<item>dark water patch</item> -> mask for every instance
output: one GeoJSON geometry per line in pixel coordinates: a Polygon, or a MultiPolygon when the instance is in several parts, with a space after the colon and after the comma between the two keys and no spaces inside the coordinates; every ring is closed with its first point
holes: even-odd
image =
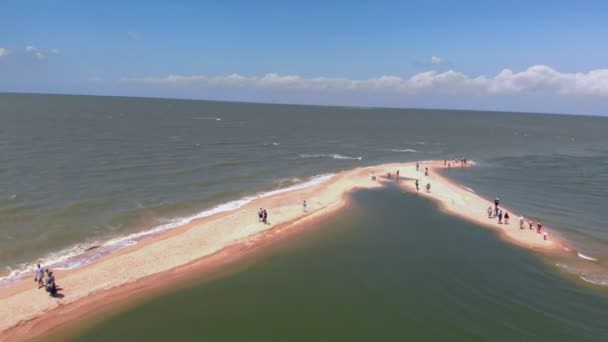
{"type": "Polygon", "coordinates": [[[394,188],[379,191],[362,191],[355,194],[353,203],[344,213],[322,221],[317,229],[296,235],[287,241],[258,253],[246,269],[167,294],[119,314],[72,338],[83,341],[136,340],[262,340],[306,341],[315,340],[464,340],[606,340],[608,331],[604,323],[608,317],[608,296],[566,280],[532,254],[498,240],[493,232],[443,214],[430,202],[411,194],[405,194],[394,188]]]}

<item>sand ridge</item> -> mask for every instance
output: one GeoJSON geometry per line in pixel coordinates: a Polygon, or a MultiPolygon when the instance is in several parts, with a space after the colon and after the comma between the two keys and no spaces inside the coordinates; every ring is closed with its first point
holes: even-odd
{"type": "Polygon", "coordinates": [[[326,182],[305,188],[258,199],[236,210],[197,220],[136,245],[105,257],[85,267],[64,272],[57,272],[57,283],[61,288],[62,298],[50,298],[43,289],[37,289],[33,282],[26,281],[0,291],[0,340],[32,338],[66,325],[68,321],[59,315],[49,315],[57,311],[68,310],[72,314],[65,317],[81,318],[94,313],[95,305],[82,305],[86,302],[95,303],[119,294],[136,295],[145,287],[154,287],[153,283],[142,287],[142,281],[157,280],[159,284],[179,280],[176,272],[193,272],[192,267],[183,267],[220,254],[225,258],[233,246],[255,244],[260,234],[271,232],[275,234],[294,225],[304,225],[315,219],[332,213],[346,205],[346,196],[354,190],[378,188],[387,182],[396,182],[405,191],[416,192],[414,179],[419,179],[421,195],[437,201],[445,212],[496,230],[507,240],[524,247],[550,252],[559,249],[562,243],[551,235],[551,239],[546,240],[534,230],[519,229],[518,215],[508,209],[513,222],[509,225],[500,225],[494,220],[488,219],[486,211],[491,202],[438,173],[439,169],[446,167],[443,161],[430,161],[420,163],[420,170],[416,171],[415,163],[399,163],[353,169],[339,173],[326,182]],[[261,206],[269,211],[269,225],[258,222],[257,211],[261,206]],[[308,211],[304,212],[302,208],[303,199],[308,202],[308,211]],[[424,188],[428,181],[432,185],[430,193],[424,188]],[[425,167],[429,167],[430,172],[428,176],[423,175],[425,167]],[[400,169],[400,179],[396,179],[394,173],[400,169]],[[372,173],[377,177],[376,181],[371,180],[372,173]],[[394,175],[390,178],[386,177],[388,172],[394,175]]]}

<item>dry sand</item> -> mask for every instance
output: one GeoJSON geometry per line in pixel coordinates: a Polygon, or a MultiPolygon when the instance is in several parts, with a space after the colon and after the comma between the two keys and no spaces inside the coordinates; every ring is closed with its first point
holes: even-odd
{"type": "Polygon", "coordinates": [[[321,184],[256,200],[236,210],[201,219],[105,257],[85,267],[65,272],[56,272],[62,298],[50,298],[43,289],[37,289],[33,281],[28,281],[0,290],[0,340],[23,340],[37,337],[63,328],[77,320],[87,319],[112,306],[117,307],[129,300],[133,300],[162,288],[183,284],[184,280],[213,269],[219,269],[228,262],[237,258],[253,248],[266,245],[295,228],[310,226],[312,221],[346,206],[347,195],[354,190],[380,187],[385,182],[395,182],[394,171],[400,170],[399,184],[403,190],[415,192],[414,179],[420,179],[420,194],[437,201],[445,212],[456,215],[486,227],[497,230],[503,238],[520,246],[550,252],[557,250],[564,243],[552,235],[546,240],[534,230],[519,229],[518,215],[510,210],[511,225],[499,225],[496,220],[488,219],[486,211],[492,201],[482,198],[471,190],[455,183],[435,172],[438,168],[444,168],[443,162],[430,162],[421,162],[420,171],[416,172],[415,163],[391,164],[360,168],[342,172],[321,184]],[[269,215],[269,224],[258,223],[257,212],[259,207],[267,208],[269,215]],[[302,200],[308,201],[308,212],[302,212],[302,200]],[[424,175],[424,167],[431,169],[428,177],[424,175]],[[425,191],[427,182],[432,185],[430,192],[425,191]],[[373,182],[370,176],[372,172],[378,177],[373,182]],[[387,172],[393,173],[393,177],[387,178],[387,172]]]}

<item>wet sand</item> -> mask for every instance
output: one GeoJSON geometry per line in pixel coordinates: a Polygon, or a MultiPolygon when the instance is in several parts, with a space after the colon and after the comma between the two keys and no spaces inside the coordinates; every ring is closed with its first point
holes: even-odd
{"type": "Polygon", "coordinates": [[[105,257],[85,267],[65,272],[56,272],[62,298],[50,298],[43,289],[37,289],[33,281],[27,281],[0,291],[0,340],[20,340],[33,338],[75,325],[75,321],[81,321],[119,308],[154,292],[180,285],[204,273],[219,270],[228,263],[241,257],[253,249],[261,247],[292,231],[313,226],[314,220],[334,212],[348,204],[348,194],[354,190],[380,187],[387,182],[395,182],[405,191],[415,191],[414,179],[420,179],[420,194],[438,202],[443,210],[499,232],[501,237],[520,246],[546,252],[559,251],[563,243],[550,233],[550,239],[546,240],[534,230],[519,229],[519,215],[503,207],[511,216],[511,225],[498,225],[495,219],[488,219],[486,211],[491,202],[436,172],[445,167],[442,162],[422,162],[418,173],[415,168],[415,163],[393,164],[362,168],[341,172],[325,183],[256,200],[235,211],[227,212],[196,221],[105,257]],[[269,211],[269,225],[258,222],[257,211],[261,206],[269,211]],[[308,201],[308,213],[302,210],[302,200],[308,201]],[[400,170],[400,177],[398,181],[393,177],[396,170],[400,170]],[[424,176],[424,167],[430,168],[430,176],[424,176]],[[427,193],[425,186],[428,181],[431,185],[431,191],[427,193]],[[377,176],[376,182],[369,179],[372,172],[377,176]],[[387,172],[392,172],[393,178],[386,177],[387,172]]]}

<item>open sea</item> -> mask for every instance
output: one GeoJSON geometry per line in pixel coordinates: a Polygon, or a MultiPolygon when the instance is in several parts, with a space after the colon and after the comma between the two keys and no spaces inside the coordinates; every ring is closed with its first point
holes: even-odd
{"type": "MultiPolygon", "coordinates": [[[[134,98],[54,95],[0,94],[0,287],[30,276],[37,261],[53,269],[68,269],[81,266],[104,255],[200,217],[237,208],[257,197],[323,182],[330,174],[356,167],[397,162],[466,157],[479,163],[473,169],[444,171],[447,175],[489,198],[500,197],[503,204],[529,217],[542,220],[549,229],[572,243],[566,254],[553,258],[537,256],[495,240],[493,234],[439,213],[431,204],[422,212],[441,217],[441,224],[429,218],[425,225],[434,231],[453,225],[484,238],[462,238],[453,247],[481,254],[465,254],[481,269],[464,271],[463,276],[442,278],[456,270],[452,263],[414,266],[413,261],[428,262],[421,256],[396,265],[406,278],[412,267],[424,268],[440,286],[427,288],[445,292],[449,286],[469,287],[479,275],[497,277],[508,269],[519,269],[524,265],[543,265],[543,277],[520,270],[513,293],[525,292],[540,280],[545,288],[556,285],[557,290],[570,286],[593,296],[579,286],[586,283],[598,297],[598,308],[606,308],[603,295],[608,287],[608,228],[603,213],[608,201],[608,118],[579,116],[463,111],[279,105],[134,98]]],[[[417,207],[426,205],[403,194],[399,213],[405,217],[420,216],[417,207]]],[[[437,257],[454,251],[432,247],[431,239],[420,239],[416,247],[437,257]]],[[[373,203],[383,203],[395,193],[381,191],[361,195],[361,204],[374,197],[373,203]]],[[[331,235],[337,244],[351,240],[351,229],[334,228],[342,233],[331,235]]],[[[487,304],[471,295],[472,299],[452,304],[461,307],[487,304]]],[[[409,283],[400,278],[394,281],[387,277],[387,285],[401,289],[409,283]]],[[[361,220],[353,223],[352,236],[368,229],[361,220]]],[[[439,314],[440,323],[458,326],[466,315],[451,321],[439,314]]],[[[579,305],[573,297],[563,296],[561,305],[579,305]]],[[[389,300],[379,298],[375,304],[391,310],[389,300]]],[[[379,215],[375,225],[394,224],[379,215]]],[[[434,309],[439,311],[443,294],[438,292],[434,309]]],[[[366,215],[376,215],[385,209],[374,207],[366,215]]],[[[590,327],[583,336],[592,337],[598,330],[590,327]]],[[[366,317],[382,326],[382,317],[366,317]]],[[[409,241],[400,249],[407,256],[409,241]]],[[[406,304],[408,297],[398,297],[399,303],[406,304]]],[[[381,239],[368,248],[380,248],[381,239]]],[[[521,299],[522,303],[534,307],[534,303],[521,299]]],[[[405,224],[405,230],[420,231],[405,224]]],[[[394,314],[405,314],[401,306],[394,314]]]]}

